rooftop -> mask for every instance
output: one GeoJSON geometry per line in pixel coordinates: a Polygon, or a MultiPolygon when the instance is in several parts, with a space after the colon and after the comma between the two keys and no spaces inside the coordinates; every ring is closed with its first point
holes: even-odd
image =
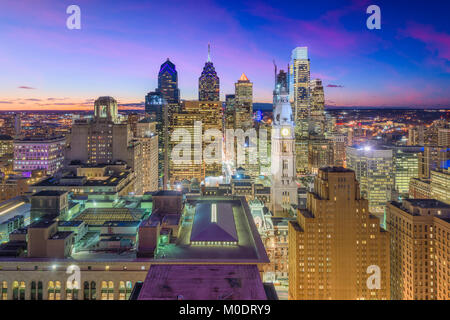
{"type": "Polygon", "coordinates": [[[432,199],[405,199],[404,201],[411,203],[413,206],[417,206],[423,208],[443,208],[447,209],[450,208],[450,205],[447,204],[438,200],[432,199]]]}
{"type": "Polygon", "coordinates": [[[188,300],[266,300],[267,298],[258,269],[256,265],[191,265],[152,265],[149,271],[139,294],[138,300],[175,300],[179,299],[188,300]]]}
{"type": "Polygon", "coordinates": [[[51,196],[59,196],[63,195],[67,193],[67,191],[48,190],[47,190],[43,190],[33,194],[32,196],[34,197],[41,196],[46,196],[44,197],[51,196]]]}
{"type": "Polygon", "coordinates": [[[204,241],[237,242],[238,240],[232,206],[230,203],[209,203],[204,202],[196,204],[193,227],[192,226],[190,241],[204,241]]]}

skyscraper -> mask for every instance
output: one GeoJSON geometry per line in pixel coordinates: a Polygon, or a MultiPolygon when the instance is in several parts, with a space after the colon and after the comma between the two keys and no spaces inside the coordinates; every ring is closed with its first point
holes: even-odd
{"type": "Polygon", "coordinates": [[[253,127],[253,84],[247,77],[243,72],[241,77],[235,84],[235,128],[239,128],[246,129],[253,127]]]}
{"type": "Polygon", "coordinates": [[[180,101],[180,93],[178,87],[178,76],[175,65],[168,59],[161,65],[160,70],[158,76],[158,87],[156,91],[161,93],[163,97],[167,102],[169,104],[178,104],[180,101]]]}
{"type": "Polygon", "coordinates": [[[323,134],[325,133],[325,121],[324,100],[325,102],[324,95],[324,90],[321,79],[314,79],[310,81],[310,91],[311,95],[310,100],[311,105],[310,106],[310,116],[309,131],[314,133],[323,134]]]}
{"type": "Polygon", "coordinates": [[[296,130],[299,135],[306,135],[308,131],[308,121],[310,114],[310,60],[308,56],[308,47],[297,47],[292,51],[290,68],[289,72],[290,88],[290,101],[294,110],[294,117],[296,125],[296,130]]]}
{"type": "Polygon", "coordinates": [[[367,146],[362,147],[358,146],[347,147],[347,167],[355,171],[357,180],[359,181],[361,192],[361,196],[368,200],[370,212],[381,218],[384,214],[386,203],[391,200],[392,192],[394,185],[392,150],[383,147],[367,146]]]}
{"type": "Polygon", "coordinates": [[[294,131],[295,125],[291,106],[289,102],[288,90],[282,76],[276,76],[276,80],[273,101],[274,99],[274,116],[271,137],[272,158],[271,163],[272,184],[271,191],[271,196],[274,216],[288,216],[292,206],[298,204],[297,193],[298,188],[295,179],[296,175],[295,164],[295,135],[294,131]]]}
{"type": "Polygon", "coordinates": [[[203,70],[199,79],[199,101],[220,101],[219,77],[218,77],[213,64],[210,57],[210,46],[208,43],[208,59],[204,66],[203,70]]]}
{"type": "Polygon", "coordinates": [[[307,196],[307,210],[299,210],[296,222],[289,222],[289,299],[298,300],[317,300],[340,299],[344,300],[367,299],[389,299],[390,295],[389,284],[389,234],[380,228],[379,219],[370,214],[368,207],[368,201],[360,196],[359,185],[354,171],[340,167],[329,167],[320,169],[315,182],[314,192],[309,192],[307,196]],[[378,281],[368,281],[374,271],[377,276],[378,281]]]}
{"type": "Polygon", "coordinates": [[[160,186],[164,188],[167,186],[168,179],[169,153],[169,135],[168,131],[169,123],[169,108],[167,102],[161,93],[156,91],[154,92],[149,92],[145,98],[145,110],[149,117],[156,122],[156,133],[158,136],[158,173],[160,186]]]}
{"type": "Polygon", "coordinates": [[[391,236],[390,253],[391,275],[391,299],[402,300],[446,300],[450,298],[449,275],[450,270],[448,245],[450,230],[450,205],[433,199],[405,199],[402,203],[396,202],[389,203],[386,211],[386,225],[391,236]]]}
{"type": "Polygon", "coordinates": [[[130,126],[126,123],[119,123],[118,118],[117,102],[113,97],[106,96],[97,98],[94,104],[94,119],[84,119],[76,120],[72,126],[71,139],[71,143],[67,155],[68,161],[78,161],[86,165],[93,166],[101,164],[111,164],[117,161],[127,162],[128,158],[128,153],[127,148],[132,136],[130,126]]]}

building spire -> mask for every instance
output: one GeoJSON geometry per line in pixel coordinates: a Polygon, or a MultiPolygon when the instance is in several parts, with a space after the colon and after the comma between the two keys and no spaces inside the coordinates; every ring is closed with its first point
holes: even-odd
{"type": "Polygon", "coordinates": [[[207,62],[211,62],[210,53],[210,43],[208,43],[208,58],[207,62]]]}

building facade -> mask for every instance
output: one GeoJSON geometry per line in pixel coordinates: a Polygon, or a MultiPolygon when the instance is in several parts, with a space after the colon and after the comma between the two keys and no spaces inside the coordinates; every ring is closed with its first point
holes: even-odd
{"type": "Polygon", "coordinates": [[[359,185],[354,171],[338,167],[330,167],[320,169],[316,179],[314,191],[308,194],[306,210],[299,210],[296,222],[289,222],[289,299],[296,300],[321,300],[336,299],[345,300],[368,299],[390,299],[389,278],[389,234],[380,227],[379,219],[370,214],[367,200],[360,196],[359,185]],[[374,283],[368,279],[375,269],[379,283],[374,283]]]}

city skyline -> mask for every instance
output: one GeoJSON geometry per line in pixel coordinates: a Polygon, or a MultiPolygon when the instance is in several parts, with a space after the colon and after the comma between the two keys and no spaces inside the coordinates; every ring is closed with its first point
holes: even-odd
{"type": "Polygon", "coordinates": [[[270,103],[273,84],[273,60],[284,70],[289,60],[289,51],[298,46],[308,46],[311,63],[311,79],[319,78],[323,81],[326,106],[397,107],[449,107],[450,96],[446,89],[450,83],[450,36],[444,13],[449,4],[433,2],[423,9],[418,1],[379,2],[382,18],[382,30],[370,30],[366,28],[366,9],[371,3],[367,1],[346,1],[336,4],[330,1],[325,4],[301,3],[296,5],[244,3],[238,6],[231,3],[207,1],[198,6],[191,2],[176,3],[179,10],[172,10],[174,3],[140,3],[135,0],[109,6],[107,2],[90,3],[86,1],[78,1],[81,11],[81,30],[67,30],[66,25],[68,2],[42,1],[38,4],[6,0],[1,3],[0,41],[10,44],[0,52],[5,76],[0,79],[0,110],[92,110],[94,99],[100,95],[115,96],[120,105],[143,105],[143,96],[157,86],[157,75],[161,64],[168,58],[177,66],[181,99],[193,100],[198,98],[198,79],[207,56],[207,44],[211,43],[212,61],[221,80],[220,99],[224,102],[226,94],[234,93],[234,84],[244,72],[254,84],[254,102],[270,103]],[[191,19],[199,15],[203,19],[191,19]]]}

